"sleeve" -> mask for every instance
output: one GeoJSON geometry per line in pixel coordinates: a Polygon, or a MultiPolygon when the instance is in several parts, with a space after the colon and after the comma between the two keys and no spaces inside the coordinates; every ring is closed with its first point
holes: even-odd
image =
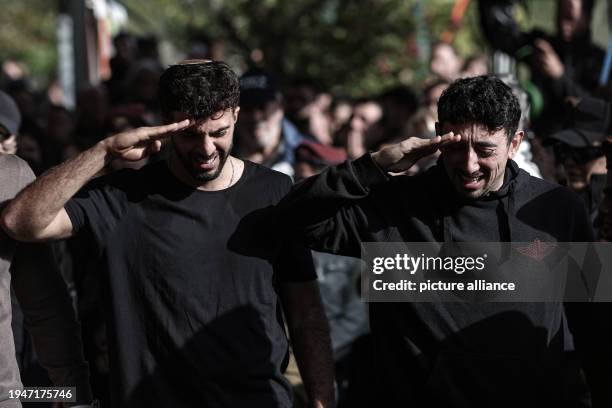
{"type": "MultiPolygon", "coordinates": [[[[282,224],[282,217],[278,217],[274,222],[278,236],[282,237],[277,256],[274,263],[274,272],[277,283],[290,283],[309,282],[317,279],[316,272],[310,249],[295,239],[284,234],[282,226],[277,225],[280,220],[282,224]]],[[[280,184],[279,197],[283,197],[292,188],[292,182],[290,178],[285,176],[280,184]]],[[[276,207],[275,211],[279,210],[276,207]]]]}
{"type": "Polygon", "coordinates": [[[77,387],[77,402],[88,403],[93,399],[89,379],[89,367],[84,358],[80,325],[77,320],[67,288],[54,259],[50,244],[31,244],[19,243],[11,266],[12,284],[24,317],[25,326],[32,337],[40,363],[47,371],[55,386],[77,387]]]}
{"type": "Polygon", "coordinates": [[[115,183],[115,180],[120,179],[121,175],[112,175],[98,178],[89,183],[72,198],[68,201],[64,207],[72,223],[74,233],[76,234],[83,230],[88,230],[92,235],[98,247],[102,246],[109,234],[117,225],[127,210],[127,199],[126,190],[115,183]]]}
{"type": "Polygon", "coordinates": [[[328,168],[318,175],[309,178],[296,185],[291,191],[279,204],[285,228],[288,229],[288,235],[317,250],[356,257],[360,256],[360,242],[371,240],[368,227],[374,224],[378,215],[369,198],[372,187],[388,180],[386,175],[376,164],[370,155],[366,154],[359,159],[328,168]]]}

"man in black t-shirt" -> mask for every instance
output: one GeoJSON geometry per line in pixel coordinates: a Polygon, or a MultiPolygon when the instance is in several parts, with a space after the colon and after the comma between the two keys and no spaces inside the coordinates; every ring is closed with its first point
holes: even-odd
{"type": "Polygon", "coordinates": [[[112,402],[117,406],[291,407],[291,393],[282,373],[286,365],[288,346],[283,326],[283,311],[286,318],[295,352],[313,406],[326,407],[333,403],[332,364],[328,333],[309,252],[284,241],[276,228],[275,205],[291,186],[289,177],[231,156],[232,137],[238,113],[239,80],[224,62],[186,61],[166,69],[159,82],[159,100],[167,125],[133,130],[107,138],[85,152],[48,172],[18,195],[2,215],[2,226],[15,238],[28,241],[62,239],[79,233],[93,240],[99,254],[111,356],[112,402]],[[169,139],[171,150],[168,160],[149,165],[139,170],[122,170],[86,183],[115,158],[137,161],[160,150],[162,139],[169,139]]]}

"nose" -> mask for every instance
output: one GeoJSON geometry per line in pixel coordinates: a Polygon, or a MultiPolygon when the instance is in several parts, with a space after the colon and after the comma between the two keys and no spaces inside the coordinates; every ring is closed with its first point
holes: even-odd
{"type": "Polygon", "coordinates": [[[199,147],[201,153],[208,157],[212,156],[215,152],[217,150],[213,138],[207,135],[203,139],[199,147]]]}
{"type": "Polygon", "coordinates": [[[480,168],[478,161],[478,156],[473,148],[470,145],[466,150],[463,165],[463,169],[466,174],[472,174],[477,172],[480,168]]]}

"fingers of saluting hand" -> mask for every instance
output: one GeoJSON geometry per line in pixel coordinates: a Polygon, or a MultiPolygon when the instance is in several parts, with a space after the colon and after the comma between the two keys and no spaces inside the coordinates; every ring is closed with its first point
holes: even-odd
{"type": "Polygon", "coordinates": [[[432,139],[432,144],[437,144],[437,148],[443,147],[449,145],[457,143],[461,141],[461,135],[459,134],[454,134],[454,132],[450,132],[442,136],[436,136],[436,138],[432,139]]]}
{"type": "Polygon", "coordinates": [[[185,129],[193,124],[188,118],[182,121],[160,126],[148,127],[144,127],[136,129],[137,135],[140,141],[155,140],[162,139],[169,136],[173,132],[185,129]]]}
{"type": "Polygon", "coordinates": [[[452,131],[446,134],[441,136],[437,136],[431,139],[426,139],[414,138],[410,141],[410,145],[404,146],[407,151],[406,152],[417,150],[426,154],[429,154],[434,152],[440,148],[459,142],[461,139],[461,135],[455,135],[452,131]]]}

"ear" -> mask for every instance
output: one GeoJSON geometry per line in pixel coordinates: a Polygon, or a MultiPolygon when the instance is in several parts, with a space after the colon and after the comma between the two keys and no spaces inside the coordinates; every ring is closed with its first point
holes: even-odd
{"type": "Polygon", "coordinates": [[[440,136],[442,135],[441,130],[441,126],[439,122],[435,122],[435,128],[436,136],[440,136]]]}
{"type": "Polygon", "coordinates": [[[522,131],[517,131],[511,141],[509,147],[509,152],[508,154],[509,158],[513,159],[517,152],[524,137],[524,132],[522,131]]]}
{"type": "Polygon", "coordinates": [[[234,107],[233,113],[234,117],[234,124],[235,124],[238,118],[239,110],[240,112],[240,108],[238,105],[235,109],[234,107]]]}

